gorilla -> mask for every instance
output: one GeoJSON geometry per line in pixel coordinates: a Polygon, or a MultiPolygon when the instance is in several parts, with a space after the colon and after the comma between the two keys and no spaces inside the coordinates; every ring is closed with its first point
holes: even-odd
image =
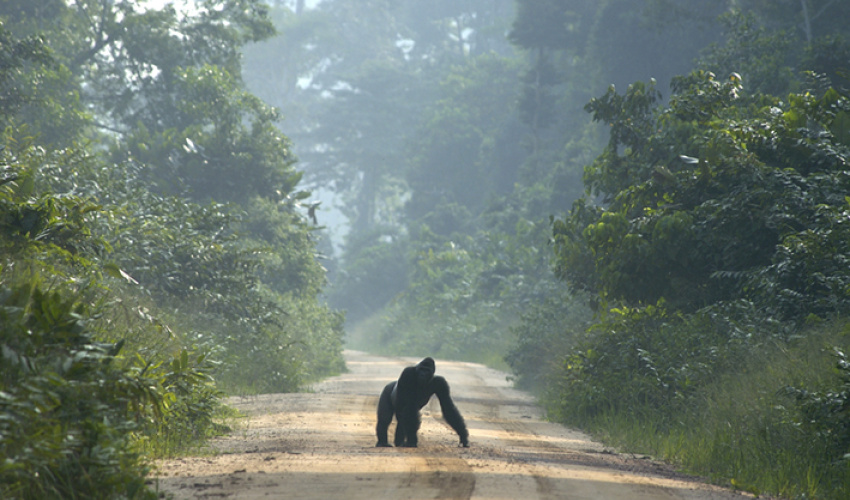
{"type": "Polygon", "coordinates": [[[418,442],[417,435],[421,423],[419,410],[428,403],[432,395],[436,394],[439,400],[443,417],[459,436],[462,447],[469,447],[468,432],[463,418],[451,399],[449,385],[443,376],[435,376],[435,361],[428,356],[416,365],[404,368],[398,380],[387,384],[381,393],[377,411],[377,447],[389,447],[387,434],[394,415],[397,421],[394,443],[398,447],[417,447],[418,442]]]}

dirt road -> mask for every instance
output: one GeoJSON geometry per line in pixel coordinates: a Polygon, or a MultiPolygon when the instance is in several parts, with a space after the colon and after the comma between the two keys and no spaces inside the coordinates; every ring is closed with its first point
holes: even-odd
{"type": "Polygon", "coordinates": [[[179,499],[256,499],[265,498],[373,500],[390,499],[592,499],[657,500],[663,499],[712,500],[740,499],[744,496],[696,482],[653,461],[614,454],[581,433],[541,420],[542,413],[528,394],[512,389],[502,373],[477,364],[437,361],[437,373],[448,379],[454,399],[469,427],[471,448],[459,448],[457,436],[440,417],[439,405],[435,397],[424,410],[419,448],[375,448],[374,428],[377,397],[384,385],[397,377],[403,367],[415,363],[418,359],[383,358],[356,352],[345,352],[350,372],[316,385],[313,393],[268,395],[230,399],[230,403],[250,416],[245,427],[214,444],[217,455],[165,461],[158,464],[159,489],[179,499]]]}

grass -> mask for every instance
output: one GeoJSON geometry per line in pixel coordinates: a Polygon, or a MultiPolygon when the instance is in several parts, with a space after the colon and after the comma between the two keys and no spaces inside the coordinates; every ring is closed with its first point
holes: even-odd
{"type": "Polygon", "coordinates": [[[787,343],[775,342],[752,351],[747,364],[735,372],[722,375],[701,389],[690,403],[658,409],[639,409],[630,413],[603,412],[587,423],[588,430],[598,438],[621,450],[650,455],[677,465],[687,472],[707,478],[714,483],[758,494],[767,494],[796,499],[850,499],[850,460],[835,456],[833,437],[816,432],[807,424],[798,404],[785,388],[791,387],[824,392],[835,391],[839,384],[833,346],[850,352],[850,328],[841,324],[816,327],[807,331],[805,337],[787,343]]]}

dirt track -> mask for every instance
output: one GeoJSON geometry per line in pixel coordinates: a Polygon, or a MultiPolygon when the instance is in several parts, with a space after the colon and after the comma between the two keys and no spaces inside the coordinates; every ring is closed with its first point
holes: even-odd
{"type": "Polygon", "coordinates": [[[528,395],[511,388],[504,374],[477,364],[437,361],[437,373],[448,379],[454,399],[469,427],[471,448],[459,448],[457,436],[440,417],[439,405],[435,397],[424,410],[419,448],[375,448],[374,426],[377,397],[384,384],[396,378],[403,367],[419,359],[383,358],[350,351],[345,353],[350,373],[317,384],[311,394],[279,394],[230,399],[230,403],[251,417],[244,428],[214,444],[218,455],[165,461],[158,464],[159,489],[179,499],[257,499],[261,498],[334,499],[522,499],[648,499],[740,499],[744,496],[697,482],[653,461],[614,454],[578,432],[541,420],[541,412],[528,395]]]}

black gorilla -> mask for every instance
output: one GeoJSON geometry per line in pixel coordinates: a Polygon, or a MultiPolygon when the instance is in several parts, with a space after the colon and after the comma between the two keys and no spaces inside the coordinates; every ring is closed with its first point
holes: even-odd
{"type": "Polygon", "coordinates": [[[463,418],[451,399],[449,386],[444,377],[435,376],[435,361],[428,356],[415,366],[408,367],[403,370],[398,380],[387,384],[381,394],[378,406],[376,431],[378,440],[376,446],[381,447],[389,447],[387,433],[394,414],[397,422],[394,442],[395,446],[417,447],[417,433],[421,425],[419,410],[427,404],[432,395],[436,394],[439,400],[443,417],[457,433],[463,446],[469,447],[468,432],[463,418]]]}

